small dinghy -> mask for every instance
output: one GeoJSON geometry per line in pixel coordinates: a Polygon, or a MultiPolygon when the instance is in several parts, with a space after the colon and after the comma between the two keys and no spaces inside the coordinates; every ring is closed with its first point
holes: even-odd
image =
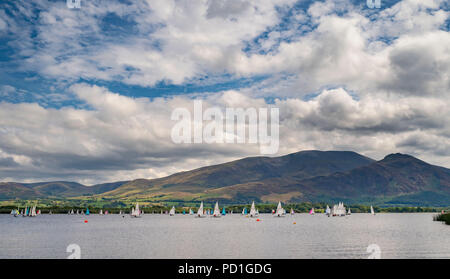
{"type": "Polygon", "coordinates": [[[201,202],[199,209],[198,209],[196,217],[202,218],[206,217],[206,216],[203,206],[203,202],[201,202]]]}
{"type": "Polygon", "coordinates": [[[274,216],[279,217],[285,217],[286,213],[286,212],[282,207],[281,202],[279,202],[277,208],[277,209],[274,216]]]}
{"type": "Polygon", "coordinates": [[[174,216],[176,214],[175,209],[175,207],[173,206],[170,211],[169,214],[169,216],[174,216]]]}
{"type": "Polygon", "coordinates": [[[216,202],[215,207],[213,212],[212,217],[216,217],[217,218],[221,217],[221,215],[219,207],[218,202],[216,202]]]}

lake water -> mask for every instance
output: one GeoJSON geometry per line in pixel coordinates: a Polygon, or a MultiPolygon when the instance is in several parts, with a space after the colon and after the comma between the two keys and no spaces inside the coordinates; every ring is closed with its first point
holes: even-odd
{"type": "Polygon", "coordinates": [[[81,258],[257,258],[366,258],[371,254],[367,252],[368,245],[377,244],[381,251],[381,258],[450,258],[450,226],[432,220],[433,214],[393,214],[372,215],[366,214],[355,214],[345,217],[327,217],[321,214],[313,216],[301,214],[279,218],[264,214],[259,217],[260,221],[235,214],[217,218],[197,218],[187,215],[174,216],[145,214],[142,218],[132,218],[128,216],[112,215],[103,216],[97,215],[86,216],[76,215],[43,215],[33,218],[13,217],[9,215],[0,215],[0,258],[66,258],[70,254],[65,251],[69,244],[78,244],[81,249],[81,258]]]}

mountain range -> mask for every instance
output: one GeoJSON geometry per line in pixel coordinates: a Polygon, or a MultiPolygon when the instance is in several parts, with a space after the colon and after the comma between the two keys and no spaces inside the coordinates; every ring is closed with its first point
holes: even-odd
{"type": "Polygon", "coordinates": [[[331,202],[342,201],[348,203],[355,203],[400,206],[450,206],[450,169],[432,165],[409,155],[401,154],[390,154],[379,162],[351,151],[302,151],[279,157],[250,157],[222,164],[214,165],[177,173],[166,177],[154,179],[140,179],[88,186],[73,182],[60,181],[56,182],[28,183],[4,182],[0,184],[0,200],[21,199],[93,197],[113,200],[136,199],[157,202],[177,201],[182,202],[218,200],[227,203],[247,203],[253,200],[260,202],[331,202]]]}

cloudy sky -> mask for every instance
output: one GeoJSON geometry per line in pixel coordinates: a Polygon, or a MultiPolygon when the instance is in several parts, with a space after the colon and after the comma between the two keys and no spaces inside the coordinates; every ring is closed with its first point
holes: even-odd
{"type": "Polygon", "coordinates": [[[169,136],[174,123],[170,117],[174,108],[185,107],[192,110],[192,100],[201,99],[206,107],[278,107],[280,112],[280,145],[278,155],[304,150],[352,150],[376,159],[395,152],[409,153],[434,164],[450,167],[450,4],[443,0],[381,0],[381,9],[369,9],[365,0],[326,0],[322,1],[268,0],[249,1],[245,0],[82,0],[80,9],[69,9],[65,0],[45,0],[23,1],[8,0],[0,2],[0,181],[33,181],[70,180],[88,184],[138,178],[153,178],[193,168],[259,154],[259,146],[254,144],[174,144],[169,136]]]}

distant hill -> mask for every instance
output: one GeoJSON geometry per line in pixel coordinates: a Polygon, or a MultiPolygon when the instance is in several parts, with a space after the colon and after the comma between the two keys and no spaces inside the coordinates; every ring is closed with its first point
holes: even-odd
{"type": "Polygon", "coordinates": [[[23,199],[50,198],[58,198],[75,197],[85,195],[89,196],[113,190],[129,181],[115,182],[95,185],[93,186],[86,186],[75,182],[57,181],[52,182],[26,183],[4,182],[0,183],[0,200],[23,199]]]}
{"type": "MultiPolygon", "coordinates": [[[[204,196],[203,193],[208,193],[215,189],[241,184],[257,182],[275,178],[282,180],[287,179],[304,179],[322,175],[328,175],[340,171],[346,171],[375,162],[371,159],[363,156],[354,152],[344,151],[303,151],[279,157],[254,157],[246,158],[222,164],[205,167],[185,172],[177,173],[164,178],[148,180],[142,179],[131,181],[112,191],[103,194],[102,196],[115,197],[134,196],[145,196],[150,197],[163,195],[170,198],[174,192],[178,195],[181,191],[187,196],[204,196]]],[[[272,186],[274,192],[277,192],[277,183],[272,186]]]]}
{"type": "Polygon", "coordinates": [[[335,199],[358,201],[362,201],[380,200],[387,204],[418,205],[416,204],[427,205],[446,206],[450,204],[450,170],[442,167],[431,165],[412,156],[401,154],[393,154],[386,156],[383,160],[345,172],[339,172],[323,177],[317,177],[301,181],[298,186],[300,188],[314,189],[311,198],[319,193],[335,199]]]}
{"type": "Polygon", "coordinates": [[[156,202],[173,201],[185,202],[196,201],[220,201],[230,203],[247,203],[253,200],[260,202],[276,202],[280,200],[286,202],[320,201],[329,202],[343,201],[347,203],[368,203],[376,205],[406,206],[450,206],[450,169],[432,165],[411,156],[402,154],[391,154],[378,162],[354,152],[344,151],[303,151],[280,157],[250,157],[222,164],[204,167],[156,179],[141,179],[112,183],[101,184],[89,187],[73,182],[56,182],[25,184],[19,183],[0,183],[0,199],[25,199],[49,197],[63,197],[92,196],[96,198],[119,199],[138,199],[156,202]]]}

